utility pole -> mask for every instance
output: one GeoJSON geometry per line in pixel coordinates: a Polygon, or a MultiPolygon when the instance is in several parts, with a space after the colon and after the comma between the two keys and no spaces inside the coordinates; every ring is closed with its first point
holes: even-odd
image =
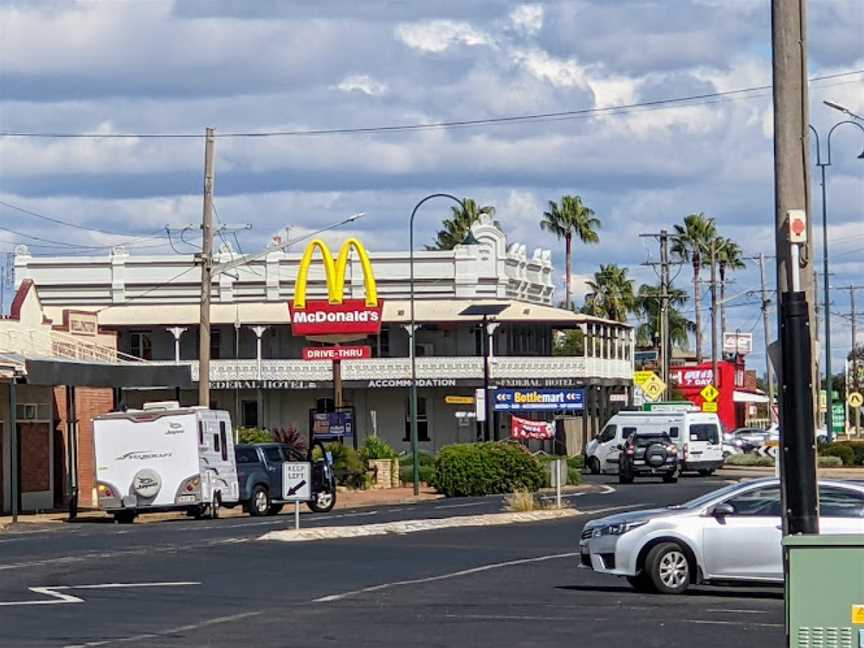
{"type": "MultiPolygon", "coordinates": [[[[780,470],[783,510],[783,530],[785,534],[819,534],[815,436],[812,315],[812,284],[813,256],[808,242],[812,239],[809,194],[809,127],[806,53],[807,49],[805,3],[794,0],[772,0],[772,80],[774,132],[775,228],[778,297],[780,303],[778,324],[782,365],[779,369],[781,406],[780,411],[780,470]]],[[[788,563],[784,560],[784,574],[788,574],[788,563]]]]}
{"type": "Polygon", "coordinates": [[[669,239],[667,230],[663,229],[660,233],[661,283],[660,326],[661,343],[660,343],[661,377],[665,385],[664,398],[668,399],[669,379],[669,370],[671,362],[671,353],[669,315],[669,292],[670,286],[669,253],[668,245],[669,239]]]}
{"type": "Polygon", "coordinates": [[[716,239],[711,240],[710,255],[710,265],[711,311],[711,339],[712,361],[712,383],[714,387],[719,389],[718,356],[717,313],[717,274],[716,260],[717,250],[716,239]]]}
{"type": "Polygon", "coordinates": [[[199,334],[199,386],[198,405],[209,408],[210,398],[210,322],[210,309],[213,267],[213,212],[214,148],[215,142],[214,129],[207,127],[205,142],[205,158],[202,233],[202,250],[200,260],[202,269],[201,284],[199,334]]]}
{"type": "Polygon", "coordinates": [[[761,295],[761,307],[763,323],[763,340],[765,352],[766,372],[766,378],[768,389],[768,403],[769,425],[773,423],[774,391],[774,375],[768,350],[770,342],[768,312],[770,301],[768,297],[768,292],[766,284],[765,265],[765,258],[764,253],[760,253],[758,259],[760,271],[761,295]]]}
{"type": "MultiPolygon", "coordinates": [[[[850,293],[850,309],[852,362],[851,360],[852,372],[852,381],[853,391],[860,391],[858,364],[858,355],[856,346],[857,338],[857,317],[855,299],[855,292],[864,286],[858,286],[850,285],[848,289],[850,293]]],[[[854,416],[855,420],[855,431],[856,437],[860,432],[860,413],[861,407],[856,407],[854,416]]],[[[849,389],[847,385],[847,393],[849,393],[849,389]]]]}

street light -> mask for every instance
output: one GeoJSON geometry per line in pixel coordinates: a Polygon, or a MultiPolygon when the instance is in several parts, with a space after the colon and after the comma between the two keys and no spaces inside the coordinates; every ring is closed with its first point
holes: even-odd
{"type": "Polygon", "coordinates": [[[419,496],[419,467],[417,413],[418,406],[417,391],[416,360],[415,335],[416,331],[415,310],[414,245],[414,222],[417,211],[427,201],[437,197],[447,198],[457,203],[465,211],[465,205],[463,201],[453,195],[445,193],[434,193],[425,197],[418,202],[413,209],[410,218],[409,251],[410,292],[409,296],[410,306],[409,348],[411,370],[410,404],[411,448],[413,462],[413,492],[415,496],[419,496]]]}
{"type": "MultiPolygon", "coordinates": [[[[808,126],[815,136],[817,163],[821,173],[822,215],[823,237],[823,265],[825,318],[825,356],[827,404],[826,411],[826,429],[828,443],[833,439],[833,412],[831,359],[830,316],[828,240],[827,231],[827,201],[826,168],[831,165],[831,137],[836,129],[841,125],[850,124],[858,128],[864,135],[864,126],[855,121],[845,120],[834,124],[828,132],[826,139],[826,160],[822,160],[821,144],[818,132],[813,125],[808,126]]],[[[843,107],[829,102],[824,102],[831,107],[848,113],[849,111],[843,107]]],[[[864,160],[864,149],[861,154],[856,157],[864,160]]]]}

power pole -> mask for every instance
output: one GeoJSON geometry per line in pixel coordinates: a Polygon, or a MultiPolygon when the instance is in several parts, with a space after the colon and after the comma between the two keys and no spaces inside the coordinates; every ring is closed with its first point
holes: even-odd
{"type": "MultiPolygon", "coordinates": [[[[850,285],[848,289],[850,293],[850,309],[852,353],[852,383],[854,392],[860,391],[858,365],[858,355],[856,346],[857,338],[857,317],[855,299],[855,291],[863,287],[850,285]]],[[[855,433],[857,436],[860,432],[860,407],[855,407],[855,433]]],[[[847,386],[847,393],[850,391],[847,386]]]]}
{"type": "Polygon", "coordinates": [[[773,422],[774,390],[774,375],[768,350],[770,342],[768,312],[770,301],[768,297],[768,292],[766,284],[765,266],[765,258],[764,253],[760,253],[758,258],[760,271],[761,295],[761,305],[763,324],[763,331],[766,368],[766,378],[768,389],[768,403],[769,425],[773,422]]]}
{"type": "MultiPolygon", "coordinates": [[[[809,212],[809,125],[806,53],[807,49],[805,3],[794,0],[772,0],[772,61],[774,137],[775,235],[779,316],[781,398],[780,419],[781,438],[780,469],[783,510],[783,530],[785,534],[818,534],[819,530],[815,435],[812,315],[812,283],[813,257],[808,242],[812,237],[811,219],[805,218],[809,212]]],[[[788,566],[784,562],[784,573],[788,574],[788,566]]]]}
{"type": "Polygon", "coordinates": [[[661,343],[660,341],[661,378],[666,386],[663,397],[668,399],[669,379],[669,370],[671,362],[671,353],[669,315],[669,292],[670,286],[669,253],[668,245],[669,239],[667,230],[663,229],[660,233],[661,283],[660,326],[661,343]]]}
{"type": "Polygon", "coordinates": [[[717,273],[716,260],[717,250],[716,239],[711,240],[710,257],[710,281],[711,303],[711,340],[712,362],[712,383],[714,387],[719,389],[718,358],[717,314],[717,282],[716,271],[717,273]]]}
{"type": "Polygon", "coordinates": [[[210,346],[211,342],[210,319],[210,309],[213,267],[213,212],[214,148],[215,142],[214,129],[206,128],[202,236],[202,250],[200,260],[202,269],[201,284],[199,334],[199,386],[198,405],[209,408],[210,398],[210,346]]]}

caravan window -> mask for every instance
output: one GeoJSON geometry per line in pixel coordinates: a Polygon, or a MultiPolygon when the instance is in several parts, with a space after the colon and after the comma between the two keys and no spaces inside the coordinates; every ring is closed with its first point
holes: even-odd
{"type": "Polygon", "coordinates": [[[669,428],[669,434],[670,438],[675,439],[679,438],[679,428],[676,426],[669,428]]]}
{"type": "Polygon", "coordinates": [[[719,432],[717,426],[714,424],[694,424],[690,426],[690,439],[694,441],[706,441],[710,444],[719,444],[719,432]]]}
{"type": "Polygon", "coordinates": [[[205,446],[204,425],[203,420],[198,422],[199,446],[205,446]]]}
{"type": "Polygon", "coordinates": [[[214,450],[219,453],[221,448],[220,443],[220,439],[218,434],[214,434],[213,437],[213,444],[214,450]]]}
{"type": "Polygon", "coordinates": [[[227,453],[227,438],[226,425],[224,421],[220,421],[219,426],[219,434],[221,446],[221,455],[222,461],[227,461],[228,458],[227,453]]]}
{"type": "Polygon", "coordinates": [[[632,435],[636,433],[637,429],[636,427],[625,427],[623,428],[622,429],[622,438],[626,440],[627,439],[632,435]]]}

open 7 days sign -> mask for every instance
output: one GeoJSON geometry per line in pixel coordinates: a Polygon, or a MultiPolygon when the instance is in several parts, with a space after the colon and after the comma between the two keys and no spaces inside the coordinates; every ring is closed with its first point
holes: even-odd
{"type": "Polygon", "coordinates": [[[368,255],[362,244],[356,238],[349,238],[343,244],[335,261],[326,243],[318,239],[309,243],[299,265],[293,302],[289,307],[293,334],[299,336],[341,335],[352,334],[367,335],[376,334],[380,331],[382,316],[382,304],[377,297],[377,287],[368,255]],[[363,271],[365,290],[365,299],[344,299],[344,286],[349,255],[352,248],[356,251],[363,271]],[[321,252],[328,295],[328,300],[307,300],[307,281],[315,249],[321,252]]]}

